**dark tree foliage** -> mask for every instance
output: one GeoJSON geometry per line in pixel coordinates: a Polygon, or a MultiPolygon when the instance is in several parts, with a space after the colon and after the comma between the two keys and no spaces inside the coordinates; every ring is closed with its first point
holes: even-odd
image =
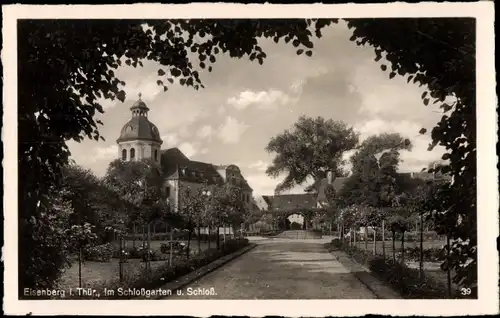
{"type": "Polygon", "coordinates": [[[338,200],[341,206],[358,205],[366,205],[378,208],[392,206],[395,198],[399,197],[404,191],[403,184],[399,184],[404,181],[397,171],[399,162],[399,151],[404,149],[409,150],[412,146],[409,140],[396,133],[390,134],[382,134],[369,137],[362,143],[355,154],[351,157],[352,169],[352,174],[346,181],[340,192],[338,200]]]}
{"type": "Polygon", "coordinates": [[[132,209],[131,204],[123,199],[114,191],[107,186],[102,180],[97,177],[89,170],[76,165],[67,165],[63,171],[62,194],[64,199],[70,203],[73,212],[70,216],[69,221],[70,225],[81,225],[87,222],[94,227],[93,231],[98,235],[101,240],[107,239],[106,227],[116,228],[126,217],[132,209]]]}
{"type": "Polygon", "coordinates": [[[268,152],[276,154],[272,163],[265,172],[272,177],[277,177],[284,173],[286,174],[285,179],[276,187],[276,192],[289,189],[296,185],[302,184],[311,176],[316,183],[325,178],[328,171],[341,172],[342,158],[343,153],[356,147],[358,143],[358,136],[353,129],[344,123],[330,119],[326,120],[321,117],[313,118],[301,116],[291,129],[284,132],[272,138],[269,142],[266,148],[268,152]]]}
{"type": "MultiPolygon", "coordinates": [[[[447,150],[442,159],[448,163],[438,168],[442,172],[453,176],[453,181],[448,192],[452,199],[448,201],[449,205],[443,208],[446,213],[443,217],[453,240],[452,249],[456,250],[453,268],[457,274],[454,280],[463,285],[474,286],[477,282],[477,230],[476,201],[476,98],[475,76],[476,64],[475,32],[476,21],[472,18],[421,18],[417,19],[348,19],[348,25],[353,31],[352,41],[360,45],[372,45],[375,49],[375,61],[379,61],[384,56],[388,63],[381,64],[381,69],[388,72],[390,79],[397,75],[406,77],[408,81],[428,88],[422,95],[423,104],[438,103],[444,112],[440,121],[432,130],[431,135],[433,141],[429,148],[439,145],[444,146],[447,150]],[[452,96],[455,100],[450,102],[447,96],[452,96]]],[[[421,133],[427,132],[422,128],[421,133]]]]}
{"type": "Polygon", "coordinates": [[[208,20],[156,20],[150,21],[128,20],[25,20],[18,21],[18,148],[20,177],[19,182],[19,288],[35,287],[42,283],[47,285],[51,280],[39,276],[52,277],[51,271],[60,269],[39,261],[48,257],[58,259],[57,255],[48,254],[41,248],[47,241],[52,226],[43,221],[47,214],[51,213],[51,201],[49,190],[61,183],[63,167],[67,164],[70,153],[66,144],[68,140],[83,141],[85,137],[100,140],[98,125],[103,124],[94,118],[97,113],[103,113],[103,109],[99,102],[100,98],[124,101],[126,83],[116,77],[115,70],[122,64],[141,66],[144,60],[156,61],[163,66],[158,71],[158,85],[163,86],[165,91],[176,81],[180,84],[198,89],[203,87],[197,67],[211,71],[218,54],[227,54],[232,57],[245,57],[262,65],[266,55],[256,41],[260,37],[272,38],[276,42],[283,41],[296,48],[298,55],[312,56],[312,36],[321,36],[321,29],[333,22],[322,20],[208,20]],[[194,54],[196,58],[190,58],[188,54],[194,54]],[[145,30],[145,23],[150,27],[145,30]]]}

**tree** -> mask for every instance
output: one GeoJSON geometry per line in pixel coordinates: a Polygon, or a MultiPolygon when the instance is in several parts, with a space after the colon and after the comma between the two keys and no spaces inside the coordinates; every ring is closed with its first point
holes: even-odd
{"type": "Polygon", "coordinates": [[[396,260],[395,251],[395,247],[396,233],[400,233],[402,234],[401,238],[402,242],[401,262],[404,266],[404,233],[406,232],[407,228],[407,223],[405,219],[400,215],[396,213],[395,213],[393,214],[392,214],[389,220],[389,227],[392,233],[392,243],[393,261],[395,264],[396,260]]]}
{"type": "Polygon", "coordinates": [[[277,186],[276,191],[279,192],[304,183],[308,177],[312,177],[316,183],[326,176],[327,171],[331,171],[336,172],[341,170],[342,158],[342,154],[346,151],[352,149],[357,146],[358,140],[358,136],[353,129],[342,122],[322,119],[322,117],[312,118],[301,116],[291,129],[272,138],[265,149],[269,152],[276,154],[271,165],[267,168],[266,172],[268,175],[276,178],[283,173],[287,173],[285,179],[277,186]]]}
{"type": "Polygon", "coordinates": [[[21,276],[20,283],[33,283],[36,288],[50,288],[59,279],[65,268],[71,265],[70,254],[70,243],[66,234],[66,230],[68,229],[70,216],[73,212],[70,202],[64,199],[66,189],[52,187],[48,192],[48,198],[37,208],[41,215],[35,220],[21,220],[28,223],[23,226],[28,226],[34,231],[27,236],[20,237],[20,244],[27,244],[31,242],[38,243],[31,248],[30,254],[33,264],[27,268],[30,272],[25,273],[26,277],[21,276]],[[31,279],[31,281],[25,281],[25,279],[31,279]]]}
{"type": "Polygon", "coordinates": [[[135,247],[136,233],[136,223],[142,225],[142,248],[146,247],[145,252],[146,268],[150,270],[150,226],[152,222],[157,220],[161,217],[158,213],[158,204],[165,204],[163,189],[163,175],[161,169],[150,160],[145,159],[138,161],[126,161],[116,160],[110,163],[104,179],[107,186],[120,196],[121,199],[129,203],[133,208],[128,217],[128,223],[132,223],[133,229],[133,244],[135,247]]]}
{"type": "Polygon", "coordinates": [[[225,183],[224,185],[214,188],[214,192],[212,196],[211,207],[211,218],[213,219],[217,229],[217,249],[220,245],[219,228],[221,225],[230,224],[235,231],[243,222],[250,212],[242,199],[242,194],[241,189],[229,183],[225,183]]]}
{"type": "MultiPolygon", "coordinates": [[[[426,91],[421,95],[424,105],[431,103],[439,104],[443,111],[443,116],[431,132],[432,140],[431,149],[437,145],[445,146],[446,152],[442,158],[448,162],[437,169],[442,173],[453,176],[453,181],[450,187],[453,199],[445,210],[451,226],[449,234],[452,238],[452,249],[458,251],[454,256],[453,268],[456,272],[455,280],[459,285],[474,287],[477,282],[477,245],[476,188],[476,97],[475,74],[476,67],[475,36],[476,21],[472,18],[428,19],[348,19],[348,26],[354,31],[351,40],[360,45],[373,45],[376,54],[375,61],[380,61],[384,57],[387,62],[381,65],[381,70],[389,72],[390,79],[397,75],[406,77],[407,81],[426,87],[426,91]]],[[[427,133],[424,128],[420,133],[427,133]]]]}
{"type": "Polygon", "coordinates": [[[74,225],[70,228],[65,231],[65,233],[68,237],[71,248],[71,251],[78,253],[79,284],[79,288],[82,288],[82,280],[81,269],[83,258],[83,249],[89,246],[94,243],[97,239],[97,235],[93,232],[91,223],[86,222],[82,225],[74,225]]]}
{"type": "Polygon", "coordinates": [[[134,211],[129,216],[131,222],[148,223],[156,219],[155,213],[158,202],[163,199],[163,176],[159,167],[147,159],[138,161],[124,161],[117,159],[110,163],[104,178],[105,184],[114,192],[118,194],[121,198],[135,207],[134,211]]]}
{"type": "MultiPolygon", "coordinates": [[[[326,202],[321,202],[323,210],[315,212],[315,217],[318,218],[320,223],[324,223],[328,224],[330,233],[331,235],[332,229],[332,224],[339,221],[339,217],[338,200],[336,190],[332,184],[326,185],[324,190],[325,192],[326,202]]],[[[340,235],[341,241],[343,238],[343,233],[341,230],[340,235]]],[[[339,228],[340,230],[340,223],[339,228]]]]}
{"type": "Polygon", "coordinates": [[[105,99],[124,101],[126,93],[123,89],[126,83],[117,78],[114,71],[121,65],[142,66],[144,60],[155,61],[163,66],[158,72],[158,84],[168,89],[167,85],[174,82],[197,89],[203,87],[196,65],[210,72],[218,54],[228,54],[232,57],[245,57],[262,64],[266,56],[256,40],[260,37],[272,38],[275,42],[284,41],[297,49],[297,54],[312,55],[313,44],[310,38],[321,35],[321,29],[333,22],[328,20],[215,20],[96,20],[91,22],[82,20],[24,20],[18,24],[18,83],[33,83],[29,85],[19,85],[18,98],[18,141],[19,171],[31,171],[19,179],[19,251],[20,295],[24,287],[34,287],[38,284],[35,266],[42,261],[37,258],[50,257],[50,253],[33,254],[40,239],[48,238],[52,230],[44,222],[44,213],[50,213],[48,206],[51,200],[49,190],[62,181],[62,169],[68,162],[70,154],[66,142],[71,139],[80,143],[85,137],[97,140],[102,139],[97,126],[103,123],[95,118],[95,114],[104,112],[101,101],[105,99]],[[191,57],[188,52],[196,53],[195,57],[191,57]]]}
{"type": "Polygon", "coordinates": [[[178,213],[184,217],[184,228],[188,230],[188,242],[186,255],[189,259],[191,246],[190,245],[193,231],[197,226],[199,228],[202,216],[207,206],[207,199],[205,193],[208,189],[205,185],[193,188],[189,185],[180,184],[179,191],[178,213]]]}
{"type": "Polygon", "coordinates": [[[352,174],[346,181],[339,194],[338,202],[345,206],[354,205],[367,205],[378,208],[393,206],[392,205],[394,198],[403,192],[403,185],[404,177],[400,176],[397,172],[399,161],[399,151],[404,149],[408,150],[411,149],[411,142],[397,133],[393,133],[389,134],[385,133],[367,138],[360,146],[356,152],[351,158],[352,168],[352,174]]]}
{"type": "Polygon", "coordinates": [[[111,228],[113,232],[119,229],[123,230],[124,220],[130,208],[126,201],[122,200],[116,193],[107,187],[104,181],[95,176],[91,171],[75,164],[71,164],[66,166],[63,171],[63,177],[62,186],[66,189],[64,198],[71,203],[72,208],[74,212],[70,218],[71,225],[81,225],[87,222],[95,227],[95,231],[101,241],[109,239],[108,235],[111,228]]]}

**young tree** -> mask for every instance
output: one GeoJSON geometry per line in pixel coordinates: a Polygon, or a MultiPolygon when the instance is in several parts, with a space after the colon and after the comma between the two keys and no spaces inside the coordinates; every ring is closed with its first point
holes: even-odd
{"type": "Polygon", "coordinates": [[[194,188],[188,185],[180,185],[179,192],[179,201],[178,208],[179,214],[183,215],[184,221],[184,228],[188,230],[188,241],[186,255],[189,259],[190,255],[191,246],[190,246],[192,235],[193,230],[198,227],[199,223],[201,222],[201,218],[207,206],[207,199],[204,192],[205,192],[209,189],[205,186],[202,186],[194,188]]]}
{"type": "Polygon", "coordinates": [[[129,222],[133,223],[134,234],[133,232],[134,247],[136,236],[136,223],[140,224],[142,228],[142,245],[145,254],[146,268],[150,270],[150,224],[158,219],[157,210],[158,203],[164,202],[163,187],[163,175],[159,167],[148,159],[137,161],[126,161],[116,160],[110,163],[104,179],[105,184],[133,207],[132,211],[129,215],[129,222]]]}
{"type": "Polygon", "coordinates": [[[97,239],[97,235],[93,232],[92,225],[86,221],[83,225],[74,225],[70,228],[65,231],[65,233],[68,237],[72,252],[78,252],[78,267],[79,283],[79,287],[82,288],[82,275],[81,270],[83,259],[83,249],[95,243],[97,239]]]}
{"type": "Polygon", "coordinates": [[[341,169],[342,159],[342,155],[345,151],[350,150],[357,146],[358,140],[358,136],[353,129],[342,122],[334,121],[330,119],[326,121],[323,117],[312,118],[301,116],[291,129],[272,138],[265,149],[270,153],[276,153],[272,163],[265,172],[270,176],[277,178],[283,173],[287,173],[285,179],[277,186],[276,191],[278,192],[292,188],[293,186],[302,184],[310,177],[314,178],[315,183],[326,177],[327,170],[336,172],[341,169]]]}
{"type": "Polygon", "coordinates": [[[243,222],[248,212],[241,197],[241,190],[237,187],[227,183],[214,189],[213,198],[211,207],[212,217],[215,221],[215,224],[217,228],[217,248],[220,248],[220,238],[219,229],[221,225],[230,224],[232,225],[234,229],[243,222]]]}

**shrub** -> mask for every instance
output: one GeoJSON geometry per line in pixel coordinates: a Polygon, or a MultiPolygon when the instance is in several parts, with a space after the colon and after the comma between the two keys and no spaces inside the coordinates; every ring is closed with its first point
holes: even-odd
{"type": "Polygon", "coordinates": [[[331,245],[336,248],[340,248],[342,246],[342,242],[341,242],[340,238],[335,238],[331,241],[331,245]]]}
{"type": "Polygon", "coordinates": [[[186,253],[187,251],[187,246],[182,244],[179,242],[173,241],[175,242],[169,243],[162,243],[160,247],[160,249],[161,253],[168,254],[170,253],[170,247],[171,243],[173,245],[172,247],[173,253],[179,254],[180,253],[186,253]]]}
{"type": "Polygon", "coordinates": [[[113,253],[114,249],[112,244],[110,243],[106,243],[106,244],[90,247],[84,249],[83,254],[85,260],[90,261],[105,262],[109,262],[113,256],[113,253]]]}
{"type": "Polygon", "coordinates": [[[212,248],[195,255],[189,259],[171,266],[167,264],[161,266],[153,273],[144,273],[135,280],[127,283],[127,288],[141,288],[152,289],[157,288],[179,277],[187,274],[203,266],[207,265],[223,256],[234,252],[248,245],[249,241],[246,239],[235,239],[226,241],[226,244],[221,245],[221,250],[217,250],[216,248],[212,248]]]}
{"type": "MultiPolygon", "coordinates": [[[[342,248],[348,255],[359,263],[363,264],[368,266],[372,272],[382,280],[386,282],[395,290],[401,294],[404,298],[415,299],[426,299],[447,298],[447,286],[443,283],[425,275],[421,278],[418,269],[411,269],[398,262],[394,263],[391,258],[385,259],[379,255],[375,256],[370,252],[363,249],[359,249],[343,245],[342,248]]],[[[437,249],[430,249],[430,254],[437,253],[437,249]]],[[[415,253],[412,248],[410,253],[415,253]]]]}
{"type": "Polygon", "coordinates": [[[282,232],[280,231],[264,231],[260,232],[260,235],[265,237],[274,236],[275,236],[282,232]]]}
{"type": "MultiPolygon", "coordinates": [[[[424,261],[433,262],[442,261],[444,260],[446,256],[443,248],[429,248],[423,250],[423,257],[424,261]]],[[[412,260],[419,260],[420,258],[420,248],[418,247],[412,247],[408,248],[405,248],[405,259],[412,260]]]]}
{"type": "MultiPolygon", "coordinates": [[[[156,233],[154,234],[150,234],[150,240],[153,241],[166,241],[170,240],[170,233],[156,233]]],[[[188,232],[182,231],[178,231],[180,232],[174,232],[172,236],[174,240],[187,240],[188,238],[188,232]]],[[[134,236],[136,241],[140,241],[144,238],[142,233],[136,233],[135,235],[133,234],[128,234],[124,236],[125,241],[126,240],[133,240],[134,236]]]]}
{"type": "Polygon", "coordinates": [[[380,257],[376,257],[370,260],[369,265],[371,271],[388,283],[403,296],[406,298],[421,299],[430,299],[447,298],[446,292],[447,288],[446,285],[430,278],[424,275],[421,279],[417,269],[411,269],[397,262],[395,263],[390,259],[384,259],[380,257]]]}
{"type": "Polygon", "coordinates": [[[439,240],[440,238],[436,231],[428,231],[423,233],[423,237],[424,241],[432,241],[439,240]]]}

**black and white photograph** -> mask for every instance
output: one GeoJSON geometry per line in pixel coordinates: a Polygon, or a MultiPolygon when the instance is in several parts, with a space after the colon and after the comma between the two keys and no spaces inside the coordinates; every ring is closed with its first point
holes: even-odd
{"type": "Polygon", "coordinates": [[[499,235],[496,107],[494,51],[493,2],[450,3],[355,5],[240,5],[234,4],[37,6],[15,5],[3,6],[3,87],[5,312],[10,314],[237,315],[325,316],[377,314],[398,315],[458,315],[499,313],[499,263],[496,239],[499,235]],[[251,301],[238,303],[223,300],[251,301]]]}

